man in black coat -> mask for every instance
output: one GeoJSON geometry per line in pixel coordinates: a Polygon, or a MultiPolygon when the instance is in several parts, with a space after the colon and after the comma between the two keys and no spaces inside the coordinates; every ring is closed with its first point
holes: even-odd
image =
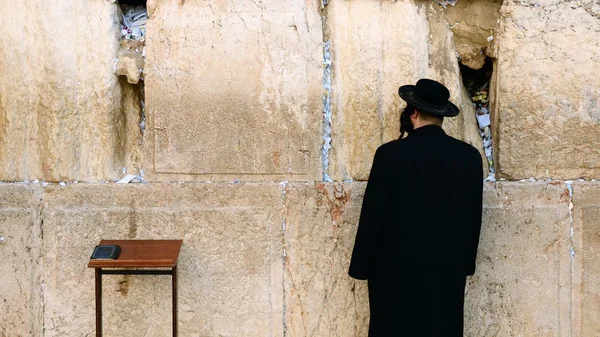
{"type": "Polygon", "coordinates": [[[409,136],[385,144],[377,149],[366,189],[349,271],[350,277],[368,281],[370,312],[369,337],[462,337],[465,277],[474,274],[476,257],[481,226],[483,177],[481,154],[472,146],[446,135],[441,126],[444,118],[458,115],[459,109],[448,100],[449,92],[442,84],[422,78],[415,86],[409,85],[400,87],[399,94],[408,104],[401,117],[402,134],[407,131],[409,136]]]}

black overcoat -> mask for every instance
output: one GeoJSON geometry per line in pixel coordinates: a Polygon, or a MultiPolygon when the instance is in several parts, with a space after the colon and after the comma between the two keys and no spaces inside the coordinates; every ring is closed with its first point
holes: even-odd
{"type": "Polygon", "coordinates": [[[481,155],[474,147],[446,135],[441,127],[432,125],[415,129],[407,138],[383,144],[376,152],[364,197],[361,214],[349,271],[351,277],[368,281],[370,312],[369,337],[462,337],[464,292],[466,276],[475,273],[475,263],[481,226],[483,175],[481,155]]]}

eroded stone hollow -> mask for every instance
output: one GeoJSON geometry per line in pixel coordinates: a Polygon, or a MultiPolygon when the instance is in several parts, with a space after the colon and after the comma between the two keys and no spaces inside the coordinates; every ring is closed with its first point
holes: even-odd
{"type": "Polygon", "coordinates": [[[472,69],[464,64],[459,64],[463,85],[469,94],[474,106],[480,133],[483,141],[484,150],[489,169],[490,178],[495,178],[495,172],[493,156],[491,122],[491,110],[490,93],[491,87],[490,83],[494,69],[494,63],[493,59],[489,57],[485,57],[483,65],[478,69],[472,69]]]}
{"type": "Polygon", "coordinates": [[[146,0],[119,0],[118,4],[121,19],[118,23],[120,32],[119,49],[117,53],[116,69],[122,93],[122,110],[125,115],[123,119],[125,122],[121,131],[123,146],[130,155],[124,162],[123,174],[130,173],[142,176],[144,171],[140,171],[142,158],[141,151],[143,136],[145,129],[145,101],[144,78],[144,67],[146,52],[146,25],[148,18],[146,6],[146,0]]]}
{"type": "Polygon", "coordinates": [[[485,1],[473,0],[459,0],[454,7],[448,6],[444,12],[445,17],[452,32],[456,50],[460,58],[460,63],[472,69],[478,70],[482,68],[486,62],[486,57],[495,57],[495,35],[500,14],[500,10],[503,0],[489,0],[485,1]]]}
{"type": "Polygon", "coordinates": [[[139,0],[134,1],[130,0],[127,2],[119,2],[121,15],[120,26],[120,48],[118,52],[117,75],[122,76],[126,76],[128,82],[132,84],[136,84],[143,79],[143,72],[145,53],[146,25],[148,17],[145,1],[139,0]]]}
{"type": "Polygon", "coordinates": [[[493,59],[489,57],[484,58],[484,63],[482,67],[478,69],[473,69],[461,63],[459,63],[462,79],[463,84],[472,98],[477,95],[478,92],[483,91],[488,91],[489,85],[490,80],[494,70],[493,59]]]}
{"type": "Polygon", "coordinates": [[[429,66],[433,69],[429,75],[445,84],[452,94],[451,98],[457,102],[462,113],[459,118],[445,121],[445,131],[453,136],[467,142],[480,150],[483,162],[489,162],[484,167],[484,174],[494,179],[494,170],[491,139],[490,113],[496,101],[489,102],[490,97],[494,97],[495,86],[489,84],[497,56],[498,42],[497,35],[502,1],[461,0],[451,5],[451,2],[435,1],[427,4],[428,34],[429,66]],[[477,91],[483,91],[484,98],[474,101],[477,91]]]}

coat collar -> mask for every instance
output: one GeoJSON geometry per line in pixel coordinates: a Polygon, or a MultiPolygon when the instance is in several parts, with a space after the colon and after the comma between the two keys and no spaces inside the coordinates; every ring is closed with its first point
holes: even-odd
{"type": "Polygon", "coordinates": [[[444,130],[439,126],[435,125],[428,125],[417,128],[410,133],[409,133],[408,137],[419,137],[426,136],[424,137],[437,136],[444,135],[446,134],[444,130]]]}

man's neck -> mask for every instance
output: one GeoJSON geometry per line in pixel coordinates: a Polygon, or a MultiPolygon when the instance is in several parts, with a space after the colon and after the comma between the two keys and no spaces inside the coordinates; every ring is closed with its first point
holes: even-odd
{"type": "Polygon", "coordinates": [[[435,121],[429,121],[419,120],[415,122],[414,129],[418,129],[418,128],[430,125],[435,125],[441,127],[442,125],[443,124],[435,121]]]}

